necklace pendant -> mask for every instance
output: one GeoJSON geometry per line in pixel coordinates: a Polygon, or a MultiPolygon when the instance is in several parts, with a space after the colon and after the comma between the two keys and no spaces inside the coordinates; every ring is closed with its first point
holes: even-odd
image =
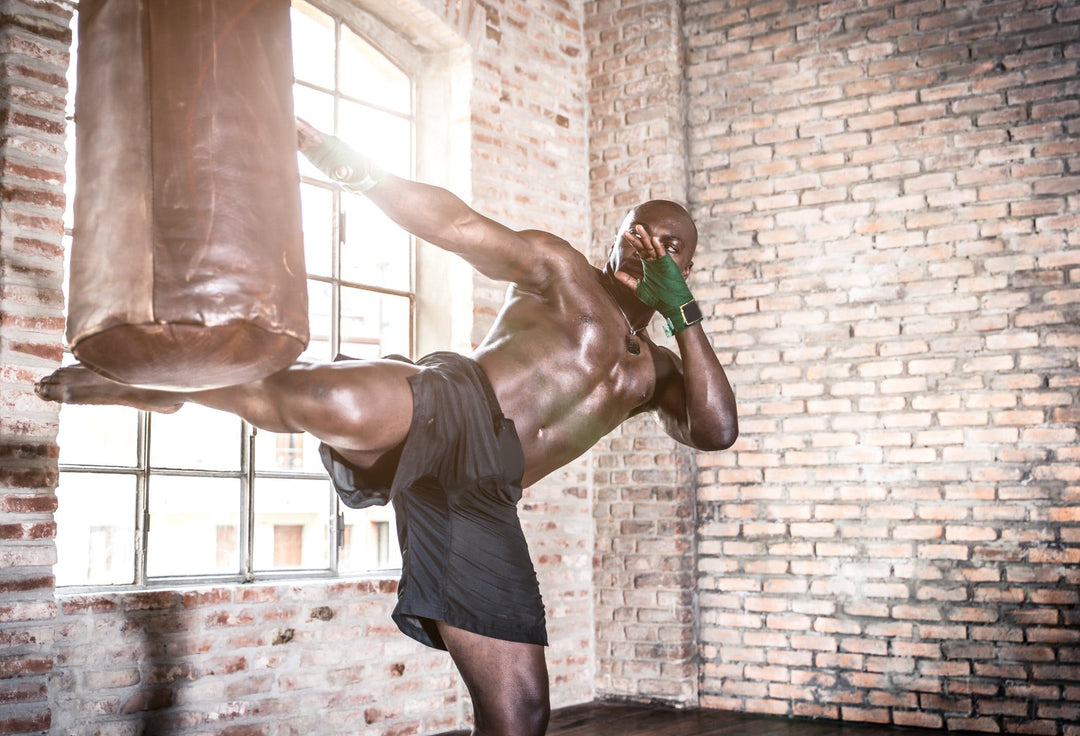
{"type": "Polygon", "coordinates": [[[636,356],[640,354],[641,350],[640,344],[635,335],[630,334],[626,336],[626,346],[629,354],[636,356]]]}

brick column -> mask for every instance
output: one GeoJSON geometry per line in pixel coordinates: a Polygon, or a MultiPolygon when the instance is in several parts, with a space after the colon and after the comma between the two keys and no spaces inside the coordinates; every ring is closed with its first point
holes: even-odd
{"type": "Polygon", "coordinates": [[[56,409],[35,399],[32,384],[59,363],[62,327],[62,261],[65,100],[71,9],[66,3],[9,1],[0,3],[0,326],[0,621],[0,733],[43,733],[51,721],[46,682],[52,667],[52,624],[56,613],[52,567],[55,560],[54,488],[57,480],[56,409]]]}
{"type": "MultiPolygon", "coordinates": [[[[670,440],[651,419],[634,419],[599,443],[593,455],[596,530],[594,572],[597,647],[598,695],[645,700],[662,700],[680,704],[697,704],[696,626],[694,584],[694,454],[670,440]]],[[[603,263],[622,218],[632,205],[655,197],[685,201],[687,187],[684,134],[682,44],[679,3],[602,0],[586,3],[586,35],[590,39],[589,74],[590,135],[589,152],[593,263],[603,263]]],[[[662,339],[663,333],[655,324],[649,333],[662,339]]]]}

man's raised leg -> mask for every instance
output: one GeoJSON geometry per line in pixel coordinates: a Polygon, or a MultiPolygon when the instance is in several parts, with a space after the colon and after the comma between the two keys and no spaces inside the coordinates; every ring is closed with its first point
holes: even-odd
{"type": "Polygon", "coordinates": [[[548,677],[543,646],[499,640],[468,632],[438,621],[438,630],[472,697],[475,717],[474,736],[542,736],[546,731],[550,713],[548,677]]]}
{"type": "Polygon", "coordinates": [[[189,402],[236,414],[262,430],[276,432],[307,432],[343,453],[356,453],[354,460],[360,463],[396,446],[407,434],[412,415],[412,394],[407,379],[419,369],[409,363],[386,360],[297,364],[258,381],[215,389],[190,392],[176,392],[130,386],[108,380],[79,365],[63,367],[38,383],[37,392],[44,399],[65,403],[123,405],[151,411],[170,412],[189,402]]]}

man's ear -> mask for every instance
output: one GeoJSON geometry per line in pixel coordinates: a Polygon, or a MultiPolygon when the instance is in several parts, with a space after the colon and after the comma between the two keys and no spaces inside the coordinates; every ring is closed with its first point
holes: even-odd
{"type": "Polygon", "coordinates": [[[688,278],[689,273],[693,265],[693,261],[689,261],[683,270],[682,275],[684,279],[688,278]]]}

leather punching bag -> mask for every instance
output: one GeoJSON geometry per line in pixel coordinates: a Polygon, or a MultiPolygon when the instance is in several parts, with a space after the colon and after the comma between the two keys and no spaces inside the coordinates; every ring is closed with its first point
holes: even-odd
{"type": "Polygon", "coordinates": [[[303,258],[292,85],[289,0],[80,0],[76,112],[77,129],[75,227],[71,258],[67,337],[73,353],[86,366],[111,379],[136,385],[187,390],[241,383],[262,377],[293,363],[308,341],[306,281],[303,258]]]}

